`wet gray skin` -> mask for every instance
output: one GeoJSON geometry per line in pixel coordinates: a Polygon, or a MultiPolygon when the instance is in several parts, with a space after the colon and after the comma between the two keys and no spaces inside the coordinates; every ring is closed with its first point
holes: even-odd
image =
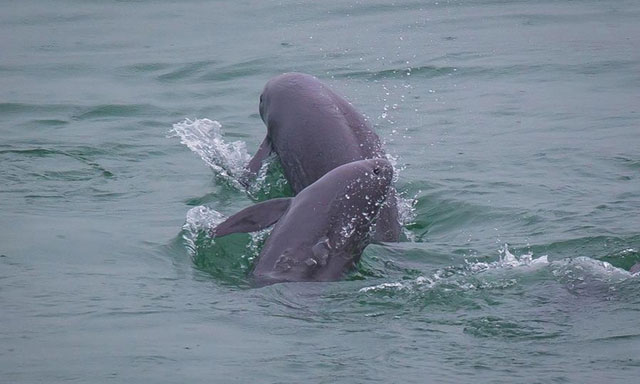
{"type": "MultiPolygon", "coordinates": [[[[294,193],[297,194],[336,167],[358,160],[385,157],[379,137],[369,126],[364,117],[346,100],[335,93],[313,76],[299,73],[286,73],[270,80],[266,85],[260,98],[260,115],[267,127],[267,135],[247,167],[251,174],[256,174],[260,168],[263,161],[273,152],[277,154],[281,162],[284,174],[294,193]]],[[[386,205],[380,213],[375,238],[380,241],[398,241],[401,228],[399,223],[395,191],[391,190],[386,205]]]]}
{"type": "Polygon", "coordinates": [[[275,225],[260,254],[252,274],[255,284],[259,286],[280,282],[313,281],[337,281],[358,262],[364,249],[369,242],[371,229],[391,189],[394,167],[385,159],[368,159],[342,165],[332,170],[292,198],[272,199],[247,208],[230,217],[213,230],[213,236],[219,237],[238,232],[251,232],[275,225]]]}

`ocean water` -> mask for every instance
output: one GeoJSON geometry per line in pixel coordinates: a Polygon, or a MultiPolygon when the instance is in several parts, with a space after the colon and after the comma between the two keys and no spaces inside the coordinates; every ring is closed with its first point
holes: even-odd
{"type": "Polygon", "coordinates": [[[462,383],[630,383],[640,375],[640,277],[627,272],[640,258],[640,6],[637,1],[321,1],[23,1],[3,1],[0,21],[0,383],[75,382],[108,383],[462,383]],[[313,74],[351,101],[369,120],[395,159],[407,242],[369,245],[357,270],[341,282],[282,284],[253,289],[246,276],[268,232],[209,240],[205,229],[254,202],[290,193],[274,158],[248,193],[237,185],[237,174],[266,132],[258,114],[258,96],[269,78],[289,70],[313,74]]]}

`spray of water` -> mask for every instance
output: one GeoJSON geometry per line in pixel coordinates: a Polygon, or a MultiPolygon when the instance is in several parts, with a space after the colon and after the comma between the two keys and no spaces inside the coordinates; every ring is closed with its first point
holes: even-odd
{"type": "Polygon", "coordinates": [[[535,258],[531,252],[517,256],[510,251],[508,245],[504,244],[499,250],[499,259],[493,262],[471,261],[466,261],[464,266],[452,267],[437,270],[431,274],[420,276],[412,280],[404,280],[397,282],[388,282],[359,289],[361,293],[369,293],[395,291],[411,292],[428,290],[437,288],[444,289],[454,288],[464,291],[482,289],[507,288],[518,284],[518,280],[522,277],[543,270],[549,272],[568,289],[576,291],[585,290],[592,292],[600,290],[607,291],[615,290],[615,284],[631,278],[637,278],[639,275],[614,266],[608,262],[584,256],[553,261],[549,261],[547,254],[535,258]]]}
{"type": "Polygon", "coordinates": [[[182,237],[191,256],[195,256],[197,246],[198,236],[203,233],[206,234],[210,233],[213,228],[225,220],[224,215],[212,209],[205,206],[198,206],[191,209],[187,212],[185,224],[183,226],[183,232],[182,237]]]}
{"type": "Polygon", "coordinates": [[[360,289],[360,292],[367,292],[393,289],[398,290],[418,290],[431,289],[443,285],[454,287],[458,289],[467,290],[493,288],[505,288],[516,283],[515,279],[482,280],[476,281],[470,278],[493,272],[501,273],[506,270],[514,269],[523,272],[534,271],[549,264],[548,257],[544,255],[536,258],[530,253],[519,256],[512,255],[506,243],[499,251],[499,260],[492,262],[468,262],[462,267],[454,267],[437,270],[429,276],[420,276],[413,280],[390,283],[385,283],[360,289]]]}
{"type": "Polygon", "coordinates": [[[170,132],[169,137],[179,137],[181,142],[198,155],[207,165],[211,167],[215,174],[226,182],[240,191],[245,191],[241,181],[245,175],[245,164],[249,161],[250,157],[247,152],[246,145],[243,141],[238,141],[227,143],[223,140],[222,130],[222,126],[219,122],[206,119],[196,119],[194,120],[186,119],[181,122],[174,124],[170,132]]]}

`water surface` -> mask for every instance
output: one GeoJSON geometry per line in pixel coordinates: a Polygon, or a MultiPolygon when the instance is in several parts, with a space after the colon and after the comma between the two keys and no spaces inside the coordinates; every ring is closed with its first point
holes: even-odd
{"type": "Polygon", "coordinates": [[[362,1],[291,2],[287,1],[68,1],[7,1],[0,16],[0,322],[0,376],[3,382],[223,382],[227,383],[524,382],[629,383],[640,374],[639,278],[626,272],[640,257],[640,23],[640,6],[635,1],[362,1]],[[206,226],[258,200],[288,194],[275,165],[249,195],[234,185],[233,171],[255,150],[266,132],[257,111],[259,93],[268,79],[287,70],[314,74],[366,115],[397,161],[398,187],[408,204],[405,229],[412,241],[368,246],[360,266],[345,282],[280,284],[254,290],[247,283],[247,273],[267,233],[240,235],[212,244],[202,231],[206,226]]]}

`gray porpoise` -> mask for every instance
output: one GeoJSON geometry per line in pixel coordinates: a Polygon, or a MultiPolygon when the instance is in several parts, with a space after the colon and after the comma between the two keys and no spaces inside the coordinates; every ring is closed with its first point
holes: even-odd
{"type": "Polygon", "coordinates": [[[368,159],[342,165],[332,170],[292,198],[281,198],[269,200],[249,207],[230,217],[213,229],[212,236],[217,237],[240,232],[251,232],[275,225],[261,252],[252,274],[255,284],[260,286],[280,282],[315,281],[333,281],[342,278],[359,260],[364,249],[369,242],[371,228],[392,188],[393,166],[385,159],[368,159]]]}
{"type": "MultiPolygon", "coordinates": [[[[264,161],[272,151],[278,155],[286,178],[296,194],[338,166],[362,159],[386,158],[379,137],[369,126],[364,117],[346,100],[335,93],[313,76],[299,73],[286,73],[270,80],[266,85],[260,99],[260,115],[267,127],[267,135],[247,167],[251,173],[256,174],[264,161]]],[[[398,241],[401,229],[398,218],[397,200],[393,189],[389,195],[385,206],[381,211],[376,228],[376,241],[398,241]]]]}

